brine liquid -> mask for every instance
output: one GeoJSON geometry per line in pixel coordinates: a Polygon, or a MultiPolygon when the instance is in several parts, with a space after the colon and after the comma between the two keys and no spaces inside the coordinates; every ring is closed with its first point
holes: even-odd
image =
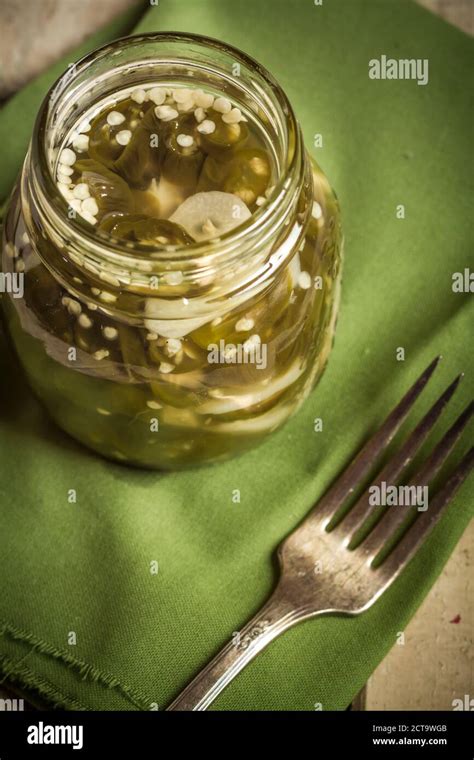
{"type": "Polygon", "coordinates": [[[153,86],[115,94],[114,99],[95,106],[93,112],[82,116],[58,153],[55,170],[58,187],[72,212],[112,237],[159,246],[169,244],[186,246],[194,242],[215,238],[245,222],[257,208],[265,203],[275,180],[275,160],[270,146],[250,107],[244,112],[227,98],[196,88],[153,86]]]}

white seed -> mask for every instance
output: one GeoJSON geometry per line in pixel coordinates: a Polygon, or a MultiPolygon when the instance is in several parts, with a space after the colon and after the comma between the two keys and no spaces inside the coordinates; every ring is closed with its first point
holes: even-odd
{"type": "Polygon", "coordinates": [[[158,118],[163,121],[170,121],[178,117],[178,111],[168,105],[163,105],[155,107],[155,113],[158,118]]]}
{"type": "MultiPolygon", "coordinates": [[[[87,260],[83,260],[83,266],[86,270],[90,272],[96,276],[98,276],[100,272],[100,267],[94,264],[87,260]]],[[[92,287],[91,290],[93,290],[92,287]]]]}
{"type": "Polygon", "coordinates": [[[132,136],[132,132],[129,130],[122,130],[117,133],[115,140],[116,138],[118,144],[124,146],[129,143],[132,136]]]}
{"type": "Polygon", "coordinates": [[[213,223],[211,219],[207,219],[203,224],[202,227],[202,231],[205,235],[210,236],[215,236],[218,231],[216,226],[213,223]]]}
{"type": "Polygon", "coordinates": [[[99,275],[100,279],[114,286],[120,286],[120,282],[115,276],[108,272],[102,270],[99,275]]]}
{"type": "Polygon", "coordinates": [[[249,166],[256,175],[265,176],[267,172],[267,165],[265,161],[257,156],[254,157],[249,160],[249,166]]]}
{"type": "Polygon", "coordinates": [[[117,300],[117,296],[106,291],[102,291],[99,295],[100,300],[104,302],[105,303],[113,303],[117,300]]]}
{"type": "Polygon", "coordinates": [[[94,225],[98,222],[97,221],[96,217],[88,212],[83,210],[81,206],[81,209],[80,214],[83,219],[93,225],[94,225]]]}
{"type": "Polygon", "coordinates": [[[261,339],[259,335],[255,334],[251,336],[244,342],[243,347],[246,352],[248,352],[255,349],[257,346],[261,344],[261,339]]]}
{"type": "Polygon", "coordinates": [[[93,355],[94,358],[99,361],[109,356],[109,351],[105,349],[100,349],[96,351],[95,351],[93,355]]]}
{"type": "Polygon", "coordinates": [[[100,289],[99,289],[95,287],[91,287],[91,291],[93,295],[97,296],[100,295],[101,292],[100,289]]]}
{"type": "Polygon", "coordinates": [[[257,206],[261,206],[266,202],[266,198],[263,196],[258,196],[255,202],[257,206]]]}
{"type": "Polygon", "coordinates": [[[320,204],[316,201],[313,202],[312,210],[312,214],[313,218],[317,219],[321,218],[322,214],[322,210],[320,204]]]}
{"type": "Polygon", "coordinates": [[[84,200],[90,197],[90,193],[89,186],[85,183],[78,183],[73,189],[73,196],[77,199],[84,200]]]}
{"type": "Polygon", "coordinates": [[[107,123],[111,126],[117,126],[121,124],[125,121],[125,116],[121,113],[117,111],[111,111],[107,116],[107,123]]]}
{"type": "Polygon", "coordinates": [[[92,303],[87,303],[87,307],[92,311],[96,311],[98,307],[97,306],[96,304],[92,303]]]}
{"type": "Polygon", "coordinates": [[[18,255],[18,251],[15,247],[13,243],[9,242],[5,245],[5,252],[7,257],[12,259],[17,257],[18,255]]]}
{"type": "Polygon", "coordinates": [[[194,138],[190,135],[183,134],[179,134],[176,139],[177,143],[182,147],[191,147],[194,143],[194,138]]]}
{"type": "Polygon", "coordinates": [[[62,195],[67,199],[65,200],[69,200],[74,197],[72,191],[69,186],[70,185],[60,182],[58,182],[57,186],[62,195]]]}
{"type": "Polygon", "coordinates": [[[79,266],[85,266],[85,262],[83,256],[71,251],[69,251],[69,257],[73,262],[79,266]]]}
{"type": "Polygon", "coordinates": [[[77,301],[64,295],[62,299],[62,303],[68,310],[72,315],[77,316],[81,314],[82,309],[81,304],[77,301]]]}
{"type": "Polygon", "coordinates": [[[311,286],[312,281],[309,273],[305,271],[303,271],[299,274],[298,279],[298,283],[299,287],[305,290],[309,289],[311,286]]]}
{"type": "Polygon", "coordinates": [[[198,123],[201,123],[206,118],[206,114],[203,108],[202,107],[198,107],[194,112],[195,117],[198,123]]]}
{"type": "Polygon", "coordinates": [[[79,325],[85,329],[89,329],[92,327],[93,323],[89,316],[85,313],[81,313],[78,318],[78,321],[79,325]]]}
{"type": "Polygon", "coordinates": [[[227,114],[231,111],[232,107],[231,101],[224,97],[218,97],[214,102],[213,106],[215,110],[223,114],[227,114]]]}
{"type": "Polygon", "coordinates": [[[65,164],[60,163],[58,167],[58,173],[60,173],[67,176],[71,176],[73,174],[74,170],[72,167],[65,164]]]}
{"type": "Polygon", "coordinates": [[[85,265],[84,259],[83,256],[78,254],[74,252],[69,251],[69,258],[76,264],[81,267],[81,266],[85,265]]]}
{"type": "Polygon", "coordinates": [[[145,90],[141,88],[136,88],[131,94],[131,99],[135,102],[139,104],[142,104],[146,99],[146,92],[145,90]]]}
{"type": "Polygon", "coordinates": [[[111,414],[111,412],[105,409],[99,407],[95,410],[100,414],[106,416],[110,416],[111,414]]]}
{"type": "Polygon", "coordinates": [[[103,328],[103,334],[106,339],[111,341],[117,339],[118,335],[118,330],[113,327],[107,326],[103,328]]]}
{"type": "Polygon", "coordinates": [[[180,339],[174,338],[168,338],[165,342],[164,351],[167,356],[172,357],[176,355],[182,348],[182,343],[180,339]]]}
{"type": "Polygon", "coordinates": [[[190,89],[183,88],[173,90],[173,97],[176,103],[183,103],[190,100],[194,94],[190,89]]]}
{"type": "Polygon", "coordinates": [[[231,108],[231,111],[227,113],[224,113],[222,117],[222,121],[227,124],[232,124],[240,122],[242,119],[242,113],[239,108],[231,108]]]}
{"type": "Polygon", "coordinates": [[[73,150],[69,148],[65,148],[61,151],[60,158],[60,162],[67,166],[71,166],[75,163],[76,159],[76,155],[73,150]]]}
{"type": "Polygon", "coordinates": [[[193,100],[189,100],[182,103],[177,103],[177,108],[180,113],[187,113],[195,109],[195,104],[193,100]]]}
{"type": "Polygon", "coordinates": [[[70,299],[68,304],[68,308],[71,314],[76,315],[74,316],[79,316],[82,310],[81,304],[77,301],[73,299],[70,299]]]}
{"type": "Polygon", "coordinates": [[[173,364],[165,362],[161,362],[159,366],[159,371],[162,373],[167,374],[173,371],[175,367],[174,366],[173,364]]]}
{"type": "Polygon", "coordinates": [[[81,213],[82,212],[95,216],[99,213],[99,208],[96,200],[92,197],[88,197],[82,201],[81,209],[81,213]]]}
{"type": "Polygon", "coordinates": [[[73,145],[74,149],[79,152],[84,152],[88,150],[89,144],[89,138],[87,135],[81,134],[74,140],[73,145]]]}
{"type": "Polygon", "coordinates": [[[148,93],[149,99],[158,106],[162,105],[166,98],[167,94],[165,88],[156,87],[151,89],[148,93]]]}
{"type": "Polygon", "coordinates": [[[149,408],[156,410],[160,409],[163,407],[157,402],[152,400],[148,400],[146,403],[149,408]]]}
{"type": "Polygon", "coordinates": [[[236,322],[235,328],[237,332],[246,332],[251,330],[254,326],[254,320],[250,318],[242,318],[236,322]]]}
{"type": "Polygon", "coordinates": [[[84,133],[89,132],[91,128],[91,124],[88,120],[84,120],[75,130],[79,133],[84,133]]]}
{"type": "Polygon", "coordinates": [[[15,264],[15,270],[17,273],[21,273],[24,272],[25,268],[25,264],[23,260],[19,259],[21,260],[17,260],[15,264]]]}
{"type": "Polygon", "coordinates": [[[207,109],[211,108],[214,102],[214,96],[201,90],[197,90],[195,93],[195,102],[197,106],[202,108],[207,109]]]}
{"type": "Polygon", "coordinates": [[[65,175],[58,171],[57,178],[58,182],[59,182],[68,186],[70,185],[71,181],[69,176],[65,175]]]}
{"type": "Polygon", "coordinates": [[[200,123],[197,127],[197,131],[201,133],[206,135],[211,134],[215,131],[216,127],[216,123],[211,120],[206,119],[200,123]]]}
{"type": "Polygon", "coordinates": [[[138,261],[136,264],[137,268],[141,271],[146,272],[152,272],[153,270],[153,266],[150,262],[142,261],[138,261]]]}
{"type": "Polygon", "coordinates": [[[72,198],[69,202],[69,209],[71,209],[75,211],[80,213],[81,209],[82,202],[80,199],[76,198],[72,198]]]}
{"type": "Polygon", "coordinates": [[[184,278],[181,271],[177,271],[173,272],[165,273],[163,277],[166,283],[173,286],[181,284],[184,278]]]}
{"type": "Polygon", "coordinates": [[[26,231],[22,233],[21,237],[21,241],[24,245],[28,245],[30,241],[29,242],[29,237],[27,232],[26,231]]]}

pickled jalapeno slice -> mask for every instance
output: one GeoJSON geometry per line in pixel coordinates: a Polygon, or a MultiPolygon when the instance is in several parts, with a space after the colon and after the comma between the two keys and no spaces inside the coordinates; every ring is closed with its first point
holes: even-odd
{"type": "Polygon", "coordinates": [[[193,331],[190,335],[195,344],[203,349],[207,349],[209,345],[218,344],[222,340],[229,344],[237,344],[244,341],[253,335],[257,334],[261,340],[269,340],[276,325],[289,307],[292,290],[292,284],[289,274],[285,272],[260,297],[229,312],[216,321],[212,321],[193,331]]]}
{"type": "Polygon", "coordinates": [[[168,220],[155,218],[140,214],[131,214],[129,215],[111,215],[103,221],[100,227],[114,238],[144,243],[150,245],[189,245],[195,241],[180,225],[168,220]]]}
{"type": "Polygon", "coordinates": [[[236,195],[251,208],[256,202],[258,198],[263,196],[267,190],[270,182],[271,172],[270,160],[266,152],[257,148],[245,148],[237,151],[226,160],[221,157],[209,156],[205,160],[198,183],[198,191],[217,189],[236,195]]]}
{"type": "Polygon", "coordinates": [[[166,123],[159,119],[154,108],[150,108],[142,119],[132,135],[129,143],[114,163],[113,167],[129,184],[133,189],[146,190],[152,179],[159,179],[164,151],[165,137],[169,128],[166,123]]]}
{"type": "Polygon", "coordinates": [[[132,193],[127,183],[117,174],[109,169],[104,165],[93,159],[81,159],[75,162],[74,168],[78,175],[78,186],[85,185],[89,190],[91,196],[96,202],[98,208],[95,216],[101,218],[110,213],[131,213],[134,203],[132,193]]]}
{"type": "Polygon", "coordinates": [[[253,205],[259,196],[263,196],[268,187],[270,178],[270,162],[267,154],[264,150],[250,148],[246,149],[238,150],[229,163],[227,175],[223,187],[224,191],[235,194],[239,197],[249,206],[253,205]]]}
{"type": "Polygon", "coordinates": [[[31,309],[38,321],[42,323],[50,333],[67,342],[72,341],[72,320],[69,313],[62,304],[63,291],[55,279],[43,265],[37,265],[25,273],[25,299],[27,306],[31,309]]]}
{"type": "Polygon", "coordinates": [[[101,113],[92,121],[89,136],[88,153],[91,158],[113,169],[114,163],[124,150],[124,142],[118,135],[128,129],[131,119],[131,115],[129,111],[129,102],[127,101],[110,107],[101,113]]]}
{"type": "Polygon", "coordinates": [[[222,190],[226,179],[228,175],[228,166],[226,162],[224,162],[213,156],[207,156],[203,164],[197,187],[197,191],[199,192],[215,190],[222,190]]]}
{"type": "Polygon", "coordinates": [[[244,146],[249,136],[249,131],[247,125],[242,121],[234,121],[230,123],[226,122],[226,114],[219,113],[214,109],[209,110],[204,127],[198,128],[200,136],[200,143],[203,149],[207,154],[222,158],[226,158],[234,151],[244,146]],[[206,121],[215,128],[210,126],[206,128],[206,121]]]}
{"type": "Polygon", "coordinates": [[[141,332],[126,325],[120,323],[118,330],[119,343],[123,361],[127,368],[128,373],[132,377],[137,376],[141,377],[148,364],[141,332]]]}
{"type": "Polygon", "coordinates": [[[197,141],[197,123],[193,114],[180,117],[170,125],[165,141],[165,146],[162,169],[162,175],[172,182],[184,188],[187,194],[195,192],[205,156],[197,141]]]}

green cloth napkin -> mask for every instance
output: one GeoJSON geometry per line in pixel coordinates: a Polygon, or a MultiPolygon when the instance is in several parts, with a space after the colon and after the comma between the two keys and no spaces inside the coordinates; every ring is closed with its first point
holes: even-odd
{"type": "MultiPolygon", "coordinates": [[[[294,419],[260,448],[225,464],[182,473],[154,474],[112,465],[80,448],[53,425],[23,384],[18,368],[5,348],[1,354],[0,439],[1,463],[0,672],[40,702],[85,709],[162,709],[265,600],[276,579],[271,555],[282,538],[293,529],[372,430],[437,352],[445,357],[418,408],[421,414],[459,370],[468,373],[443,423],[451,422],[469,399],[474,367],[469,345],[472,296],[451,292],[451,275],[469,265],[469,183],[472,177],[470,134],[473,107],[466,91],[466,74],[472,64],[472,41],[411,3],[330,0],[317,7],[312,0],[182,0],[178,3],[163,1],[143,16],[138,31],[179,30],[206,34],[234,44],[260,60],[281,82],[294,106],[310,149],[316,132],[323,135],[323,147],[313,150],[340,196],[346,240],[343,299],[335,346],[323,381],[294,419]],[[381,57],[429,58],[429,85],[419,86],[413,81],[375,81],[368,78],[368,60],[381,57]],[[397,204],[405,205],[406,219],[396,218],[397,204]],[[314,432],[314,418],[323,418],[323,432],[314,432]],[[405,348],[405,361],[396,361],[396,347],[405,348]],[[77,503],[68,503],[68,490],[77,490],[77,503]],[[233,503],[233,489],[241,489],[241,503],[233,503]],[[158,574],[149,572],[153,560],[159,562],[158,574]]],[[[395,642],[442,569],[472,514],[473,481],[466,483],[440,524],[404,573],[376,605],[356,619],[324,618],[301,624],[277,640],[251,664],[215,702],[212,709],[315,709],[344,709],[395,642]]],[[[21,161],[39,101],[53,76],[49,73],[15,97],[0,113],[1,191],[6,192],[21,161]]],[[[94,45],[123,31],[123,19],[95,38],[94,45]]]]}

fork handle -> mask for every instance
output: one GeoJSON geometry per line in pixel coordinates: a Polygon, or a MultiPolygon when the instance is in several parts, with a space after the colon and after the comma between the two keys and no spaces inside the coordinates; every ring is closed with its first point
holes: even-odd
{"type": "Polygon", "coordinates": [[[166,710],[171,711],[204,711],[249,662],[273,640],[301,619],[299,614],[293,603],[289,601],[282,590],[278,586],[272,595],[260,610],[248,623],[210,662],[179,695],[166,710]]]}

